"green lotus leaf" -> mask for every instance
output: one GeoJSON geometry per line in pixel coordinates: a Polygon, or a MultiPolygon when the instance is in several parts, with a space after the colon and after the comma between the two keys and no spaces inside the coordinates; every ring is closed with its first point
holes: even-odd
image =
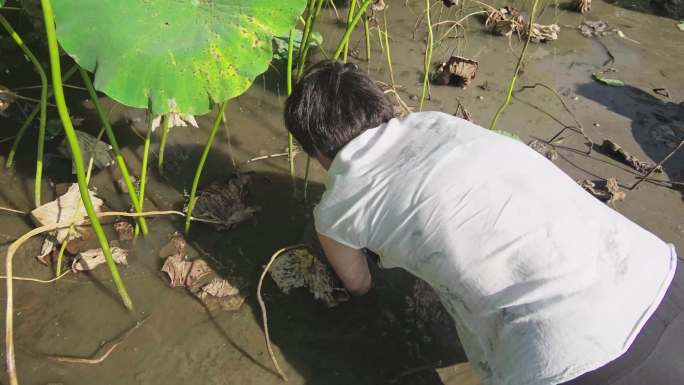
{"type": "Polygon", "coordinates": [[[200,115],[208,112],[213,103],[224,101],[239,95],[247,90],[255,78],[266,70],[272,58],[272,37],[286,34],[295,24],[306,5],[306,0],[55,0],[53,5],[56,19],[58,38],[64,50],[86,69],[95,73],[95,87],[117,101],[130,106],[149,109],[156,114],[174,112],[200,115]]]}
{"type": "Polygon", "coordinates": [[[0,0],[0,7],[4,6],[5,0],[0,0]]]}

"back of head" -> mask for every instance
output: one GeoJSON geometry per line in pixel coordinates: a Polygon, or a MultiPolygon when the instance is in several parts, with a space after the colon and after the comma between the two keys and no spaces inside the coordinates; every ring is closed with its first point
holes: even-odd
{"type": "Polygon", "coordinates": [[[332,160],[340,149],[365,130],[376,127],[390,120],[393,116],[393,108],[383,91],[378,88],[369,76],[355,65],[332,61],[326,61],[317,64],[308,70],[294,88],[286,103],[284,116],[286,127],[309,155],[317,156],[319,153],[332,160]]]}

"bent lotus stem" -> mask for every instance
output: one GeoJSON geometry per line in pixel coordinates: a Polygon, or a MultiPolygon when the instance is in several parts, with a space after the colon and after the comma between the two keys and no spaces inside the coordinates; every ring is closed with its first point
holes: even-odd
{"type": "Polygon", "coordinates": [[[497,122],[503,112],[510,102],[520,69],[524,60],[525,53],[530,42],[531,36],[530,32],[533,24],[537,8],[538,0],[533,0],[532,8],[529,22],[527,30],[527,38],[524,44],[519,57],[510,82],[505,99],[504,100],[497,110],[491,122],[490,129],[494,130],[497,122]]]}
{"type": "Polygon", "coordinates": [[[185,232],[189,232],[192,218],[192,214],[196,201],[196,195],[203,168],[212,145],[215,136],[220,126],[225,109],[229,101],[226,101],[221,103],[208,138],[199,162],[194,178],[186,211],[185,232]]]}
{"type": "MultiPolygon", "coordinates": [[[[141,167],[140,182],[139,186],[138,199],[140,207],[141,213],[144,206],[145,191],[146,187],[148,167],[150,148],[152,131],[153,117],[151,111],[148,110],[147,119],[148,124],[144,143],[143,156],[141,167]]],[[[135,236],[137,237],[141,229],[139,225],[140,224],[136,224],[135,231],[135,236]]]]}
{"type": "Polygon", "coordinates": [[[40,78],[41,84],[40,110],[39,127],[37,149],[37,157],[35,174],[34,197],[34,203],[36,207],[41,206],[41,193],[42,181],[43,161],[45,138],[46,114],[48,86],[46,73],[38,60],[29,48],[26,46],[21,38],[5,18],[0,13],[0,23],[32,63],[40,78]]]}
{"type": "Polygon", "coordinates": [[[158,171],[161,176],[163,173],[163,166],[165,147],[166,146],[169,129],[169,115],[165,114],[162,118],[161,131],[161,139],[159,147],[158,160],[158,171]]]}
{"type": "MultiPolygon", "coordinates": [[[[83,69],[79,67],[80,73],[90,97],[95,107],[115,156],[115,160],[120,170],[130,198],[136,212],[142,213],[142,205],[136,194],[134,186],[130,177],[130,174],[115,136],[106,112],[102,107],[95,89],[88,73],[83,69]]],[[[140,217],[137,222],[142,231],[143,235],[147,235],[148,231],[147,225],[144,218],[140,217]]]]}
{"type": "MultiPolygon", "coordinates": [[[[15,137],[8,155],[5,165],[5,167],[9,169],[14,166],[14,160],[16,152],[20,143],[28,128],[40,111],[42,106],[40,104],[35,106],[33,110],[29,114],[20,128],[17,133],[15,137]]],[[[78,68],[78,64],[75,64],[63,75],[62,82],[65,82],[71,78],[76,72],[78,68]]],[[[47,95],[47,99],[48,98],[52,97],[54,91],[50,90],[47,95]]]]}
{"type": "Polygon", "coordinates": [[[340,57],[343,51],[348,44],[349,39],[353,30],[356,26],[362,17],[365,13],[372,0],[364,0],[359,10],[355,15],[351,21],[351,23],[348,23],[347,28],[339,43],[335,52],[333,56],[333,60],[338,60],[340,57]]]}
{"type": "Polygon", "coordinates": [[[424,62],[424,75],[419,106],[419,111],[422,111],[427,90],[428,86],[429,78],[429,72],[432,59],[433,43],[434,45],[433,29],[431,20],[430,9],[430,1],[426,0],[426,17],[428,32],[428,38],[424,62]]]}
{"type": "MultiPolygon", "coordinates": [[[[118,292],[125,307],[132,311],[133,305],[115,263],[105,234],[96,213],[91,200],[85,174],[83,159],[76,134],[70,118],[69,112],[66,104],[63,87],[61,80],[61,71],[52,5],[50,0],[41,0],[45,25],[48,41],[50,63],[55,100],[60,118],[62,122],[68,143],[72,154],[77,176],[77,180],[82,201],[105,258],[118,292]]],[[[13,376],[10,372],[10,385],[18,385],[15,366],[11,369],[8,365],[8,372],[14,371],[13,376]]],[[[6,322],[12,322],[12,316],[8,313],[6,322]]],[[[8,295],[11,299],[11,294],[8,286],[8,295]]]]}

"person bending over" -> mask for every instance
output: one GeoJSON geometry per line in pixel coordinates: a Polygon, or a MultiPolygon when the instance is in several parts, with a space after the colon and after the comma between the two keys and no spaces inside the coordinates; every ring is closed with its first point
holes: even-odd
{"type": "Polygon", "coordinates": [[[442,112],[414,112],[402,119],[393,118],[393,109],[385,95],[365,73],[352,64],[322,62],[308,70],[285,103],[285,125],[305,151],[327,170],[324,193],[314,212],[315,224],[325,255],[349,292],[361,296],[371,288],[371,277],[363,248],[376,252],[383,267],[400,267],[430,284],[453,319],[467,355],[485,384],[571,384],[580,385],[684,384],[684,284],[674,248],[593,197],[554,164],[520,142],[442,112]]]}

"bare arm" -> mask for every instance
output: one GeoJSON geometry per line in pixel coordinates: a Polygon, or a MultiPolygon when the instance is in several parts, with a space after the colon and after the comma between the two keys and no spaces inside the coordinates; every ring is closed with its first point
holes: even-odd
{"type": "Polygon", "coordinates": [[[319,239],[328,260],[345,287],[350,293],[356,296],[360,296],[367,293],[370,289],[371,285],[371,277],[366,257],[362,250],[351,248],[336,241],[326,236],[319,234],[319,239]]]}

